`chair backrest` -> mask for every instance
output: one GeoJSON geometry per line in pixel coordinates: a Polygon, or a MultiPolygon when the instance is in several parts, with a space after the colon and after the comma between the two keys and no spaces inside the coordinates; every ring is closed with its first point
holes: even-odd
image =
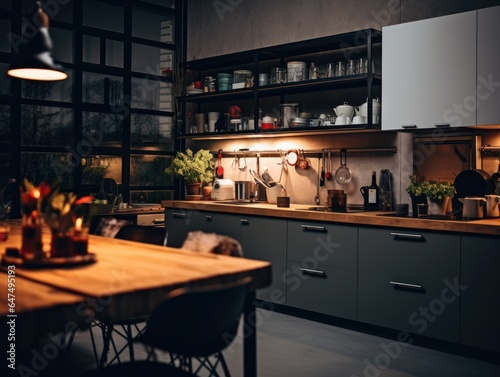
{"type": "Polygon", "coordinates": [[[162,246],[166,246],[167,242],[167,232],[165,228],[146,226],[142,225],[126,224],[118,231],[114,238],[126,240],[146,243],[158,245],[162,246]]]}
{"type": "Polygon", "coordinates": [[[208,233],[200,231],[190,231],[187,235],[181,248],[193,251],[220,254],[239,257],[243,257],[243,251],[240,243],[235,239],[227,236],[214,233],[208,233]]]}
{"type": "Polygon", "coordinates": [[[151,315],[144,335],[138,341],[163,350],[190,356],[201,357],[211,355],[229,346],[236,336],[240,318],[243,311],[251,279],[250,277],[222,285],[217,285],[187,289],[178,289],[167,294],[164,300],[159,304],[151,315]]]}

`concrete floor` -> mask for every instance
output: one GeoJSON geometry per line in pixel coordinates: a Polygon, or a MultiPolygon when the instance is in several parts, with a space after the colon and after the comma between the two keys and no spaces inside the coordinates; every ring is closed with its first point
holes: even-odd
{"type": "MultiPolygon", "coordinates": [[[[446,353],[413,345],[402,345],[392,340],[274,312],[258,309],[258,326],[257,330],[258,354],[258,375],[264,377],[330,377],[334,376],[357,377],[448,377],[487,377],[500,376],[500,365],[446,353]]],[[[78,334],[65,360],[58,363],[53,361],[43,371],[43,376],[76,376],[83,371],[95,366],[88,330],[78,334]]],[[[240,328],[240,336],[223,352],[233,377],[243,376],[242,357],[242,337],[240,328]]],[[[136,349],[136,356],[139,360],[146,355],[139,345],[136,349]]],[[[98,334],[98,342],[102,341],[98,334]]]]}

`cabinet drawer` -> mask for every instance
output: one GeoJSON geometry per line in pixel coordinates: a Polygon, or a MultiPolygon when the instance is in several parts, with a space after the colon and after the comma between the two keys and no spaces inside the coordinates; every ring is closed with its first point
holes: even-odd
{"type": "Polygon", "coordinates": [[[351,319],[355,319],[356,315],[356,305],[357,271],[350,269],[338,268],[322,265],[309,266],[298,262],[288,260],[287,265],[286,279],[287,285],[287,305],[320,313],[351,319]]]}
{"type": "Polygon", "coordinates": [[[452,278],[459,275],[460,251],[460,235],[417,231],[402,229],[372,228],[359,228],[359,270],[403,276],[435,279],[442,280],[446,277],[452,278]]]}
{"type": "Polygon", "coordinates": [[[402,280],[401,276],[386,274],[380,274],[364,271],[358,271],[358,320],[364,322],[448,341],[458,342],[459,336],[459,302],[462,291],[459,286],[458,275],[454,278],[445,280],[419,279],[402,280]],[[412,284],[410,286],[398,285],[394,283],[412,284]]]}
{"type": "Polygon", "coordinates": [[[330,266],[356,269],[357,265],[357,239],[358,231],[357,227],[349,226],[328,224],[304,221],[288,221],[288,259],[298,261],[303,261],[312,258],[319,264],[330,266]]]}

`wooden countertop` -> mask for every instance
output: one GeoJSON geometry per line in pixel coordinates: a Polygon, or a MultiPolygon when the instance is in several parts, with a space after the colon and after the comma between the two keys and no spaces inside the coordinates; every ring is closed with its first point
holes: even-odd
{"type": "Polygon", "coordinates": [[[306,210],[314,205],[300,204],[293,204],[288,208],[279,208],[274,204],[262,203],[240,204],[227,204],[222,202],[208,201],[162,201],[161,205],[165,208],[191,209],[247,215],[253,215],[293,219],[363,225],[393,227],[420,230],[427,230],[492,235],[500,235],[500,218],[475,220],[440,220],[390,216],[391,212],[353,212],[345,213],[314,211],[306,210]]]}

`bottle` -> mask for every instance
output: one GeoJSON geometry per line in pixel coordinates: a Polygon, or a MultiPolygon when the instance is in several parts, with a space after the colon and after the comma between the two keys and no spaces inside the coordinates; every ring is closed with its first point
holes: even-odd
{"type": "Polygon", "coordinates": [[[371,184],[368,188],[368,210],[373,211],[378,211],[379,209],[379,199],[380,191],[379,187],[376,183],[376,172],[372,170],[372,180],[371,184]]]}
{"type": "Polygon", "coordinates": [[[491,178],[495,185],[495,189],[494,194],[496,195],[500,195],[500,164],[499,164],[496,172],[492,174],[491,178]]]}
{"type": "Polygon", "coordinates": [[[309,70],[309,80],[318,79],[318,76],[317,67],[316,67],[314,62],[311,62],[309,70]]]}

